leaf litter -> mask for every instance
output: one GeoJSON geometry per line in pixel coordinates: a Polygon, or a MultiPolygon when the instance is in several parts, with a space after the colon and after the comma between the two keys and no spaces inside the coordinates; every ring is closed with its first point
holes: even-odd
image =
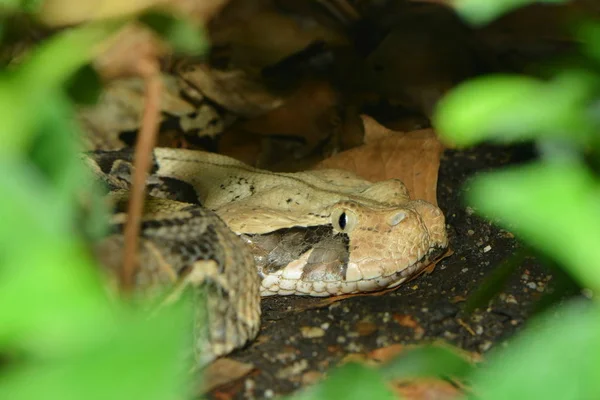
{"type": "MultiPolygon", "coordinates": [[[[140,60],[163,61],[161,71],[162,91],[155,113],[160,113],[159,144],[216,150],[262,168],[290,171],[313,168],[342,168],[373,181],[397,178],[406,184],[412,197],[437,204],[437,179],[443,147],[426,121],[440,96],[463,79],[488,70],[507,68],[502,62],[511,51],[520,51],[519,59],[510,59],[510,69],[524,69],[528,61],[549,53],[568,42],[556,29],[538,36],[523,46],[506,32],[513,30],[524,37],[532,37],[529,17],[509,19],[494,24],[477,36],[458,21],[447,7],[428,2],[399,2],[388,7],[364,2],[356,5],[343,0],[322,8],[308,7],[300,2],[291,2],[285,6],[275,1],[224,1],[196,2],[182,0],[161,2],[182,9],[196,20],[206,22],[214,47],[208,59],[183,58],[184,69],[178,69],[179,59],[171,60],[170,48],[145,29],[135,25],[127,26],[96,61],[100,74],[109,82],[99,106],[80,111],[87,137],[111,136],[121,140],[124,134],[136,134],[141,130],[145,100],[144,84],[139,78],[140,60]],[[262,72],[269,70],[284,70],[283,76],[293,84],[283,89],[274,87],[262,72]],[[410,129],[415,114],[425,123],[422,129],[410,129]],[[318,40],[325,44],[314,55],[307,51],[318,40]],[[371,23],[354,30],[356,21],[367,21],[371,23]],[[306,50],[307,57],[293,59],[306,50]]],[[[137,9],[114,8],[103,14],[90,14],[84,7],[64,9],[65,0],[46,1],[44,14],[49,24],[56,26],[112,15],[143,11],[158,1],[140,2],[137,9]]],[[[394,384],[397,393],[410,398],[456,398],[456,387],[436,380],[394,384]]],[[[210,375],[208,389],[239,379],[252,371],[253,365],[223,358],[210,375]]],[[[350,295],[310,302],[300,298],[292,307],[294,312],[331,306],[350,295]]],[[[396,344],[367,353],[367,357],[380,359],[397,354],[400,345],[396,344]]],[[[420,326],[409,314],[395,317],[400,325],[416,331],[420,326]]],[[[561,18],[549,11],[545,28],[558,26],[561,18]]],[[[135,141],[129,140],[113,147],[130,145],[135,141]]]]}

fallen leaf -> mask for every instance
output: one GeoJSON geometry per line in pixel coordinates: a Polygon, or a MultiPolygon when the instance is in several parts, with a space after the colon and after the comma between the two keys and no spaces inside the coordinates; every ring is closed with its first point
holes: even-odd
{"type": "MultiPolygon", "coordinates": [[[[315,41],[323,41],[330,44],[339,45],[347,45],[347,37],[337,29],[331,29],[318,22],[311,16],[292,15],[292,13],[282,13],[272,1],[245,1],[241,0],[231,2],[210,24],[210,32],[211,42],[215,48],[222,47],[227,47],[231,49],[230,59],[231,63],[244,69],[260,70],[304,49],[315,41]]],[[[286,2],[287,6],[303,2],[286,2]]]]}
{"type": "Polygon", "coordinates": [[[117,18],[142,12],[150,8],[155,7],[170,10],[176,13],[184,15],[195,21],[204,23],[210,20],[230,0],[205,0],[201,1],[193,0],[131,0],[127,1],[113,0],[45,0],[42,5],[39,14],[40,19],[49,26],[62,26],[102,19],[117,18]]]}
{"type": "Polygon", "coordinates": [[[408,400],[448,400],[462,398],[465,394],[465,392],[451,383],[445,380],[433,378],[422,378],[418,379],[412,379],[408,381],[404,380],[393,381],[389,384],[394,391],[400,398],[408,400]]]}
{"type": "Polygon", "coordinates": [[[253,364],[241,362],[230,358],[219,358],[208,366],[202,371],[203,379],[203,383],[197,394],[205,393],[225,384],[235,381],[250,373],[255,368],[253,364]]]}
{"type": "MultiPolygon", "coordinates": [[[[144,98],[145,88],[143,79],[136,77],[130,77],[113,80],[107,84],[102,92],[98,103],[89,107],[82,107],[79,111],[78,116],[84,129],[88,148],[117,149],[124,147],[119,137],[120,133],[137,131],[140,127],[140,123],[144,109],[144,98]]],[[[221,131],[223,126],[206,124],[204,120],[211,117],[218,119],[218,114],[214,110],[196,106],[183,99],[180,95],[180,82],[173,76],[164,73],[161,78],[163,88],[160,100],[160,110],[163,114],[178,117],[181,129],[186,132],[198,132],[198,136],[213,136],[221,131]]]]}
{"type": "Polygon", "coordinates": [[[352,171],[363,178],[375,182],[393,178],[401,179],[407,187],[413,199],[421,199],[437,205],[436,193],[438,172],[443,146],[436,136],[434,130],[428,129],[404,133],[393,131],[381,125],[369,116],[363,115],[362,117],[365,128],[365,145],[345,151],[327,159],[316,165],[314,169],[337,168],[352,171]]]}
{"type": "Polygon", "coordinates": [[[105,19],[110,18],[120,17],[140,12],[150,7],[155,6],[165,1],[163,0],[137,0],[131,1],[109,0],[89,0],[85,1],[73,0],[45,0],[40,10],[39,15],[42,21],[49,26],[59,26],[75,24],[91,20],[105,19]]]}
{"type": "Polygon", "coordinates": [[[355,331],[357,332],[359,336],[368,336],[372,334],[378,330],[378,326],[374,323],[370,321],[366,320],[361,320],[356,323],[354,327],[355,331]]]}
{"type": "Polygon", "coordinates": [[[94,65],[101,76],[107,81],[118,78],[142,75],[145,71],[142,70],[148,62],[152,62],[165,55],[169,50],[169,46],[153,32],[148,28],[138,23],[129,23],[108,39],[99,45],[99,55],[94,61],[94,65]]]}
{"type": "Polygon", "coordinates": [[[337,94],[330,84],[325,82],[312,82],[304,85],[289,97],[284,104],[266,114],[240,124],[240,128],[246,131],[262,135],[290,136],[304,139],[309,147],[313,147],[326,138],[332,135],[337,116],[336,107],[338,103],[337,94]]]}
{"type": "Polygon", "coordinates": [[[410,328],[416,330],[420,330],[422,331],[423,329],[418,323],[411,315],[401,314],[393,314],[393,319],[401,326],[410,328]]]}
{"type": "Polygon", "coordinates": [[[255,117],[263,114],[283,104],[283,98],[271,93],[268,89],[263,86],[260,81],[249,76],[244,70],[219,70],[211,67],[206,64],[183,64],[178,72],[181,77],[198,89],[207,97],[229,111],[243,117],[255,117]]]}
{"type": "Polygon", "coordinates": [[[385,363],[391,360],[397,356],[408,348],[412,348],[415,346],[407,346],[403,344],[398,343],[388,346],[379,348],[372,351],[367,355],[368,359],[372,360],[378,363],[385,363]]]}

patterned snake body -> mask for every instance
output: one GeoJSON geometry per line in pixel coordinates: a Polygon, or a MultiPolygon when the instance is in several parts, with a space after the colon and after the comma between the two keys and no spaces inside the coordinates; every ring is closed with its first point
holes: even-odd
{"type": "MultiPolygon", "coordinates": [[[[158,287],[188,279],[191,283],[213,286],[208,294],[209,338],[197,342],[209,347],[207,359],[223,354],[251,339],[256,333],[259,322],[259,280],[261,296],[296,294],[322,296],[378,290],[396,286],[417,273],[448,246],[444,218],[440,209],[423,201],[411,200],[402,182],[394,179],[373,184],[345,171],[327,170],[292,173],[276,173],[257,169],[225,156],[189,150],[158,148],[154,151],[154,167],[146,185],[153,199],[148,203],[142,230],[141,260],[137,279],[139,287],[158,287]],[[157,271],[170,271],[167,278],[157,271]]],[[[99,151],[92,154],[90,163],[99,176],[108,183],[118,203],[127,199],[119,190],[128,188],[132,170],[131,151],[99,151]]],[[[118,228],[101,244],[99,253],[113,255],[112,259],[104,260],[107,265],[118,265],[123,238],[118,228]]],[[[116,227],[125,216],[117,213],[115,219],[116,227]]]]}

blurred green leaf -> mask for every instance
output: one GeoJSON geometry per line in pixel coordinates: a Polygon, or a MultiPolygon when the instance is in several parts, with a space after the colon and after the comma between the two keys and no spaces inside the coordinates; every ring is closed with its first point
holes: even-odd
{"type": "Polygon", "coordinates": [[[4,11],[8,10],[13,11],[22,11],[33,12],[39,9],[43,2],[43,0],[0,0],[0,11],[4,10],[4,11]]]}
{"type": "Polygon", "coordinates": [[[180,305],[151,318],[143,315],[123,321],[115,331],[93,346],[71,353],[69,357],[52,359],[42,363],[29,363],[14,366],[0,378],[0,398],[15,400],[54,399],[69,400],[92,399],[121,399],[170,400],[184,397],[187,391],[185,382],[188,376],[185,368],[186,350],[190,348],[188,325],[190,314],[188,308],[180,305]]]}
{"type": "Polygon", "coordinates": [[[434,123],[442,139],[458,146],[470,146],[486,140],[501,142],[534,139],[541,136],[564,137],[581,146],[590,142],[595,134],[595,129],[586,108],[592,97],[598,79],[582,71],[569,71],[558,76],[550,82],[544,82],[530,77],[511,75],[492,75],[471,80],[457,87],[441,100],[434,116],[434,123]]]}
{"type": "Polygon", "coordinates": [[[197,54],[204,53],[208,47],[208,43],[205,37],[202,29],[195,26],[187,19],[164,13],[150,11],[139,17],[140,22],[144,23],[172,45],[175,51],[190,54],[197,54]]]}
{"type": "Polygon", "coordinates": [[[450,348],[437,346],[424,346],[406,351],[382,367],[381,372],[386,379],[423,377],[429,376],[442,377],[465,377],[473,370],[473,366],[462,356],[451,350],[450,348]]]}
{"type": "Polygon", "coordinates": [[[579,302],[569,305],[544,315],[531,323],[526,331],[522,332],[509,346],[489,356],[488,361],[473,377],[473,393],[479,398],[488,400],[503,399],[551,399],[564,400],[595,399],[600,398],[600,313],[597,304],[579,302]]]}
{"type": "Polygon", "coordinates": [[[66,88],[68,96],[77,104],[86,105],[94,105],[98,100],[102,90],[102,83],[99,74],[88,64],[79,69],[75,74],[68,79],[66,88]]]}
{"type": "Polygon", "coordinates": [[[38,172],[28,166],[19,166],[4,160],[0,165],[0,221],[0,253],[2,257],[0,267],[0,305],[19,305],[0,307],[0,342],[18,343],[19,347],[34,347],[41,352],[52,353],[63,347],[74,346],[82,332],[95,332],[111,317],[107,300],[97,272],[80,243],[75,239],[69,216],[72,211],[51,189],[47,182],[41,178],[38,172]]]}
{"type": "Polygon", "coordinates": [[[481,175],[471,183],[468,201],[486,216],[493,219],[497,218],[500,224],[519,235],[526,241],[562,263],[581,284],[597,291],[600,290],[600,259],[597,248],[600,238],[600,186],[586,167],[576,162],[550,162],[546,161],[523,167],[511,168],[498,172],[481,175]]]}
{"type": "Polygon", "coordinates": [[[569,0],[453,0],[453,5],[455,9],[462,18],[474,25],[483,25],[491,22],[504,14],[521,7],[535,3],[548,3],[555,4],[567,2],[569,0]]]}
{"type": "Polygon", "coordinates": [[[463,309],[465,313],[472,313],[476,308],[483,307],[499,293],[513,274],[523,263],[528,256],[531,256],[531,252],[527,249],[519,248],[507,259],[503,260],[499,265],[495,265],[493,270],[487,275],[483,281],[469,296],[463,309]]]}
{"type": "Polygon", "coordinates": [[[29,145],[36,130],[40,123],[40,119],[31,116],[37,114],[39,110],[48,106],[49,99],[60,95],[61,86],[82,66],[90,61],[98,43],[109,36],[121,23],[115,22],[103,24],[91,24],[78,28],[68,29],[56,35],[39,46],[23,64],[13,73],[0,75],[0,120],[4,126],[0,133],[0,154],[8,154],[18,152],[29,145]]]}
{"type": "Polygon", "coordinates": [[[384,400],[388,399],[392,400],[396,398],[393,394],[387,387],[381,375],[377,370],[366,366],[354,363],[348,363],[332,371],[328,379],[294,396],[288,397],[289,400],[309,400],[334,399],[357,400],[371,399],[384,400]]]}

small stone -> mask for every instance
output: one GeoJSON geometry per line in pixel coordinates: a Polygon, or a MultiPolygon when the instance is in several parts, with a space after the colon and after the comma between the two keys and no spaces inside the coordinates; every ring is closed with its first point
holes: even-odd
{"type": "Polygon", "coordinates": [[[535,290],[537,288],[537,284],[534,282],[529,282],[525,285],[529,288],[535,290]]]}
{"type": "Polygon", "coordinates": [[[461,271],[463,273],[469,272],[468,271],[469,269],[465,267],[466,268],[462,268],[461,271]]]}
{"type": "Polygon", "coordinates": [[[511,294],[507,294],[509,295],[506,295],[504,300],[506,303],[513,304],[518,304],[518,302],[514,296],[511,294]]]}
{"type": "Polygon", "coordinates": [[[322,379],[323,375],[321,372],[313,370],[304,373],[301,380],[303,385],[310,385],[315,383],[322,379]]]}
{"type": "Polygon", "coordinates": [[[475,327],[475,332],[477,335],[481,335],[484,331],[483,327],[479,325],[475,327]]]}
{"type": "Polygon", "coordinates": [[[286,379],[298,375],[308,368],[308,362],[306,359],[302,359],[285,368],[282,369],[277,372],[276,377],[280,379],[286,379]]]}
{"type": "Polygon", "coordinates": [[[347,339],[343,336],[338,336],[336,340],[338,344],[339,343],[342,344],[346,342],[347,339]]]}
{"type": "Polygon", "coordinates": [[[367,336],[372,334],[377,331],[378,328],[377,325],[372,322],[363,320],[356,323],[355,328],[356,331],[359,336],[367,336]]]}
{"type": "Polygon", "coordinates": [[[323,323],[320,325],[321,329],[326,330],[330,327],[330,323],[328,322],[324,322],[326,323],[323,323]]]}
{"type": "Polygon", "coordinates": [[[492,346],[494,344],[490,341],[484,341],[479,347],[479,351],[481,352],[485,352],[489,350],[492,346]]]}
{"type": "Polygon", "coordinates": [[[271,389],[266,389],[264,392],[264,398],[270,398],[274,397],[274,391],[271,389]]]}
{"type": "Polygon", "coordinates": [[[382,319],[383,323],[386,323],[390,321],[391,319],[391,314],[389,312],[385,312],[383,315],[382,319]]]}
{"type": "Polygon", "coordinates": [[[475,233],[475,231],[470,229],[467,231],[468,236],[473,236],[475,233]]]}
{"type": "Polygon", "coordinates": [[[491,246],[489,245],[488,245],[483,248],[483,252],[486,253],[490,251],[491,250],[491,246]]]}
{"type": "Polygon", "coordinates": [[[325,330],[319,327],[312,327],[304,326],[300,328],[301,333],[304,338],[316,338],[323,337],[325,334],[325,330]]]}
{"type": "Polygon", "coordinates": [[[354,342],[352,342],[348,344],[346,348],[349,352],[356,353],[360,353],[363,349],[363,347],[361,345],[354,342]]]}

